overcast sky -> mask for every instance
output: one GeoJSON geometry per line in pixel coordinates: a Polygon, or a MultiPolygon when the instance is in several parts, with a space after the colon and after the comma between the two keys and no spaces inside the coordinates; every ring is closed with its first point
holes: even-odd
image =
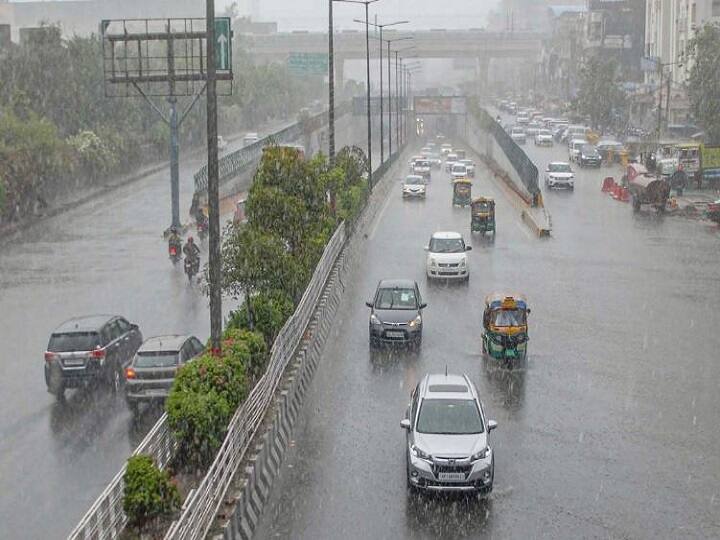
{"type": "MultiPolygon", "coordinates": [[[[397,20],[410,20],[409,26],[421,28],[468,28],[485,26],[487,13],[497,4],[497,0],[381,0],[370,7],[371,19],[377,13],[379,21],[390,22],[397,20]]],[[[259,9],[261,20],[278,22],[281,30],[322,30],[327,28],[328,0],[239,0],[238,5],[247,8],[254,3],[259,9]]],[[[364,18],[364,6],[338,3],[334,4],[336,19],[336,28],[341,29],[358,28],[357,24],[352,22],[352,18],[364,18]]],[[[223,7],[230,4],[233,0],[217,0],[218,11],[223,7]]]]}

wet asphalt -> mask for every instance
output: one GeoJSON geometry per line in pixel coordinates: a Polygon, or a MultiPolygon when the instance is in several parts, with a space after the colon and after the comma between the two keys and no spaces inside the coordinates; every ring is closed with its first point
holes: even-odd
{"type": "MultiPolygon", "coordinates": [[[[434,170],[426,201],[402,201],[399,180],[356,256],[326,349],[293,435],[290,449],[265,509],[256,537],[310,539],[337,538],[720,538],[720,366],[719,359],[720,233],[716,227],[648,211],[634,214],[627,203],[616,202],[600,191],[602,177],[619,173],[619,169],[578,169],[574,192],[543,193],[553,220],[553,237],[542,241],[531,236],[507,195],[479,166],[472,192],[496,197],[498,233],[494,243],[469,234],[470,210],[453,208],[448,174],[434,170]],[[446,370],[467,373],[477,386],[488,416],[500,424],[490,437],[496,460],[494,492],[485,501],[423,497],[405,491],[405,435],[400,426],[413,387],[425,373],[446,370]],[[368,352],[368,310],[364,304],[382,278],[415,278],[427,303],[422,350],[417,354],[400,352],[372,355],[368,352]],[[508,371],[481,357],[480,339],[483,298],[495,289],[525,292],[531,306],[529,356],[526,365],[508,371]],[[469,284],[427,283],[423,247],[436,230],[457,230],[472,245],[469,284]]],[[[568,159],[564,145],[536,149],[530,141],[525,150],[542,171],[549,160],[568,159]]],[[[394,178],[406,174],[404,164],[394,178]]]]}

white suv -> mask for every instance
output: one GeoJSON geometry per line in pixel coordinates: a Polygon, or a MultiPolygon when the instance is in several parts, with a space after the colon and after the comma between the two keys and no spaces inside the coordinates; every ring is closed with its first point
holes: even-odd
{"type": "Polygon", "coordinates": [[[456,232],[436,232],[431,237],[429,244],[424,248],[427,252],[426,265],[426,274],[429,279],[437,278],[442,279],[456,279],[469,280],[469,268],[467,252],[473,248],[466,245],[461,234],[456,232]]]}

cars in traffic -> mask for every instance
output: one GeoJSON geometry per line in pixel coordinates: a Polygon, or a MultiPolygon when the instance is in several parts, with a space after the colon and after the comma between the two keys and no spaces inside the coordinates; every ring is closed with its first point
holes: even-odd
{"type": "Polygon", "coordinates": [[[577,160],[580,166],[583,167],[590,166],[599,168],[601,165],[602,159],[600,154],[595,146],[588,144],[581,147],[577,160]]]}
{"type": "Polygon", "coordinates": [[[124,380],[123,371],[129,364],[143,340],[142,334],[137,324],[130,323],[126,318],[118,315],[90,315],[69,319],[57,327],[51,334],[45,354],[44,372],[46,384],[49,392],[62,400],[65,389],[83,387],[99,383],[107,385],[112,392],[119,392],[124,380]]]}
{"type": "Polygon", "coordinates": [[[526,143],[526,134],[523,128],[518,126],[515,126],[511,128],[510,136],[513,141],[517,144],[521,145],[526,143]]]}
{"type": "Polygon", "coordinates": [[[450,170],[451,175],[452,179],[458,179],[467,177],[467,167],[463,164],[458,161],[453,164],[450,170]]]}
{"type": "Polygon", "coordinates": [[[205,347],[197,337],[190,335],[163,335],[149,338],[142,344],[133,357],[131,362],[125,369],[125,399],[130,409],[136,414],[141,403],[162,402],[168,395],[178,369],[204,352],[205,347]]]}
{"type": "Polygon", "coordinates": [[[442,164],[442,159],[439,153],[434,151],[431,151],[424,156],[430,164],[432,169],[437,169],[441,168],[442,164]]]}
{"type": "Polygon", "coordinates": [[[545,186],[549,189],[562,188],[572,190],[574,189],[574,173],[569,163],[565,162],[556,161],[549,163],[544,173],[545,186]]]}
{"type": "Polygon", "coordinates": [[[577,161],[579,157],[582,147],[588,144],[588,141],[584,139],[571,139],[568,144],[568,158],[570,162],[577,161]]]}
{"type": "Polygon", "coordinates": [[[449,374],[426,374],[411,393],[411,401],[407,408],[405,418],[399,423],[406,432],[406,446],[405,450],[407,486],[412,489],[442,492],[469,492],[488,495],[493,489],[494,477],[494,454],[487,435],[497,427],[497,422],[487,419],[478,391],[467,375],[449,374]]]}
{"type": "Polygon", "coordinates": [[[449,143],[442,143],[440,149],[441,155],[445,156],[450,153],[452,152],[452,145],[449,143]]]}
{"type": "Polygon", "coordinates": [[[457,162],[458,158],[457,154],[453,152],[448,154],[447,153],[445,164],[445,171],[447,172],[451,172],[453,165],[457,162]]]}
{"type": "Polygon", "coordinates": [[[422,300],[419,288],[415,281],[407,279],[385,279],[378,283],[374,297],[371,301],[366,302],[366,306],[370,308],[369,325],[369,344],[371,349],[384,344],[388,345],[408,345],[419,347],[422,341],[423,320],[422,313],[427,306],[422,300]]]}
{"type": "Polygon", "coordinates": [[[472,178],[476,177],[475,176],[475,164],[473,160],[469,159],[462,159],[457,162],[465,166],[466,170],[467,177],[472,178]]]}
{"type": "Polygon", "coordinates": [[[402,194],[403,198],[426,198],[426,179],[420,175],[408,175],[403,182],[402,189],[402,194]]]}
{"type": "Polygon", "coordinates": [[[431,176],[431,163],[426,159],[422,158],[414,161],[412,169],[412,173],[415,175],[421,176],[429,180],[431,176]]]}
{"type": "Polygon", "coordinates": [[[553,146],[553,137],[552,132],[548,129],[541,129],[535,134],[534,141],[535,146],[553,146]]]}
{"type": "Polygon", "coordinates": [[[427,253],[426,260],[426,274],[429,279],[454,279],[469,280],[469,264],[467,252],[473,248],[467,245],[460,233],[451,231],[439,231],[432,235],[428,244],[424,249],[427,253]]]}

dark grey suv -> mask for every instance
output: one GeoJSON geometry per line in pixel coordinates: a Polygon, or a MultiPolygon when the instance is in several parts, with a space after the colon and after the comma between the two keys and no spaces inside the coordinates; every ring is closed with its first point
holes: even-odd
{"type": "Polygon", "coordinates": [[[423,303],[417,283],[411,280],[401,279],[379,281],[373,301],[365,302],[371,310],[369,320],[369,342],[371,347],[382,344],[411,344],[417,346],[421,345],[423,324],[422,317],[422,310],[428,305],[423,303]]]}
{"type": "Polygon", "coordinates": [[[94,315],[71,319],[61,324],[51,335],[45,355],[44,371],[46,384],[50,393],[62,398],[66,388],[76,388],[99,382],[106,382],[114,393],[121,388],[123,378],[123,369],[129,364],[142,341],[142,334],[137,325],[129,322],[121,316],[107,315],[94,315]]]}
{"type": "Polygon", "coordinates": [[[197,337],[188,335],[168,335],[152,337],[144,342],[135,355],[131,363],[125,370],[126,383],[125,388],[126,400],[133,413],[137,413],[139,403],[146,402],[163,401],[167,396],[174,380],[178,368],[198,356],[204,351],[205,347],[197,337]]]}

